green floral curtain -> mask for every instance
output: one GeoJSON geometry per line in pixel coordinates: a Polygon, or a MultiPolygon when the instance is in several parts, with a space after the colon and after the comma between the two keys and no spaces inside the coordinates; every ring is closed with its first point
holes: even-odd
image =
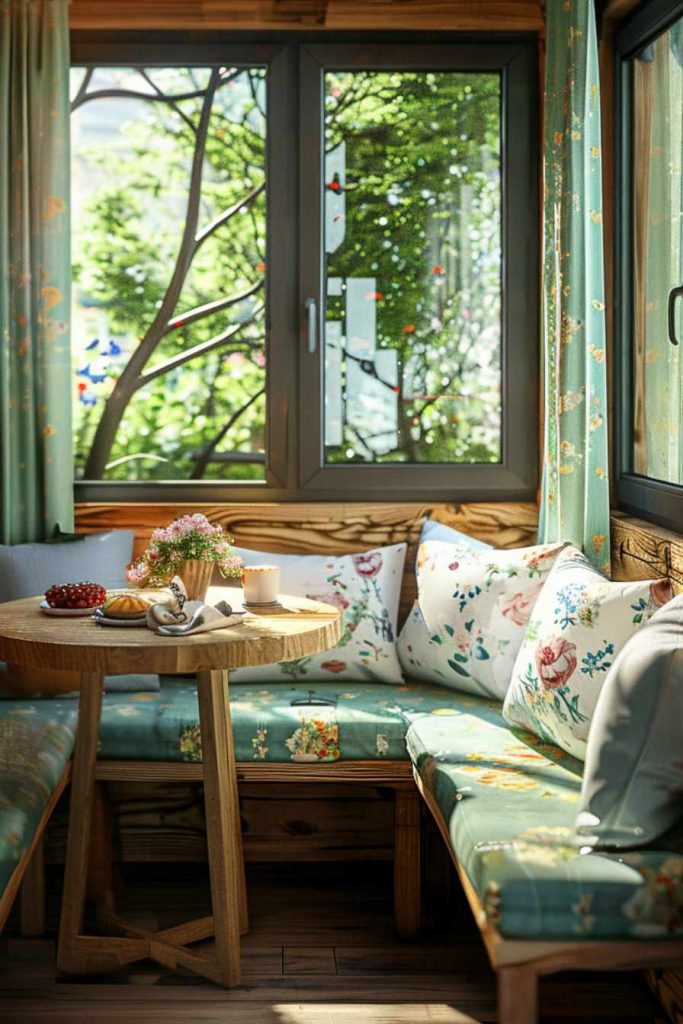
{"type": "Polygon", "coordinates": [[[581,547],[597,566],[609,572],[609,505],[606,391],[600,106],[597,41],[593,0],[548,0],[546,11],[547,46],[544,109],[544,161],[542,321],[545,426],[543,478],[539,535],[541,541],[568,540],[581,547]]]}
{"type": "Polygon", "coordinates": [[[57,527],[70,532],[73,522],[70,380],[69,97],[68,0],[0,0],[0,478],[1,484],[0,541],[7,544],[52,537],[57,527]]]}

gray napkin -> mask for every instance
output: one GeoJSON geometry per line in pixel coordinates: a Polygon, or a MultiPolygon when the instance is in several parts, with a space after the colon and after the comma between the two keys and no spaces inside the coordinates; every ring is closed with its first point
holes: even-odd
{"type": "Polygon", "coordinates": [[[159,635],[166,636],[183,636],[230,627],[241,622],[245,612],[241,611],[235,612],[227,602],[220,602],[215,606],[207,605],[200,601],[186,601],[180,611],[165,604],[155,604],[146,613],[147,626],[159,635]]]}

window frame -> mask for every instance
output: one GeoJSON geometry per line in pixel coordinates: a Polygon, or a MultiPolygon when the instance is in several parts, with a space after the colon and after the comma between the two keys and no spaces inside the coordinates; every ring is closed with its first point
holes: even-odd
{"type": "Polygon", "coordinates": [[[639,7],[618,32],[615,42],[614,188],[615,192],[614,260],[615,264],[614,313],[614,366],[613,370],[615,491],[618,509],[644,518],[667,528],[680,531],[683,527],[683,486],[638,474],[633,469],[634,429],[634,316],[632,286],[634,278],[633,191],[633,135],[632,126],[633,96],[631,62],[635,55],[683,15],[683,0],[653,0],[644,7],[639,7]]]}
{"type": "Polygon", "coordinates": [[[76,480],[74,486],[76,501],[87,502],[366,501],[369,491],[385,500],[535,500],[539,462],[538,388],[540,355],[538,301],[539,249],[538,36],[529,33],[492,35],[425,33],[417,44],[414,33],[340,33],[321,44],[319,33],[162,33],[72,32],[72,66],[262,65],[267,67],[266,202],[266,365],[266,481],[128,481],[76,480]],[[313,105],[301,102],[319,55],[348,63],[353,53],[358,67],[394,66],[400,52],[402,68],[500,71],[502,77],[503,227],[503,444],[500,464],[434,464],[314,466],[323,433],[321,397],[322,373],[317,378],[306,349],[304,300],[311,292],[311,267],[315,276],[315,240],[307,229],[311,221],[310,175],[323,164],[311,159],[313,105]],[[513,345],[509,340],[509,325],[515,323],[518,338],[513,345]],[[315,431],[312,426],[315,409],[321,413],[315,431]]]}
{"type": "Polygon", "coordinates": [[[528,373],[528,364],[534,365],[534,339],[538,334],[537,243],[528,246],[525,259],[508,259],[513,249],[524,237],[528,212],[537,217],[536,137],[528,89],[532,46],[520,44],[409,46],[352,46],[324,42],[304,47],[301,65],[301,145],[308,158],[301,161],[301,256],[299,305],[302,337],[305,343],[304,306],[307,296],[317,299],[319,345],[312,356],[302,344],[300,360],[300,393],[308,398],[300,405],[302,486],[311,491],[347,493],[351,487],[438,499],[456,494],[461,500],[486,498],[490,500],[534,498],[538,456],[537,373],[528,373]],[[323,186],[322,105],[325,70],[352,70],[451,70],[498,72],[501,76],[502,240],[501,296],[502,302],[501,364],[502,368],[501,463],[369,464],[331,465],[325,463],[322,370],[324,326],[323,261],[323,186]],[[303,217],[307,225],[316,220],[318,232],[304,230],[303,217]],[[318,111],[311,97],[318,97],[318,111]]]}

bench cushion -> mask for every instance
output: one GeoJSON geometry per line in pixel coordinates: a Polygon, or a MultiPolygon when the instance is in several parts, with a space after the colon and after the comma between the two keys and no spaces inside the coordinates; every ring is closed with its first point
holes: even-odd
{"type": "MultiPolygon", "coordinates": [[[[450,714],[454,695],[443,688],[418,682],[397,684],[314,681],[289,686],[279,681],[270,686],[261,682],[230,683],[231,712],[237,760],[283,762],[389,759],[408,759],[404,738],[412,719],[422,714],[450,714]]],[[[196,685],[192,678],[163,677],[160,693],[105,694],[102,717],[100,758],[114,759],[200,761],[201,756],[196,685]]]]}
{"type": "Polygon", "coordinates": [[[71,757],[75,738],[76,702],[72,700],[48,701],[0,700],[0,896],[23,855],[30,845],[43,812],[59,782],[71,757]]]}
{"type": "Polygon", "coordinates": [[[472,697],[458,701],[460,713],[447,718],[423,717],[415,721],[407,734],[407,745],[430,805],[440,817],[454,854],[475,889],[488,920],[506,937],[564,939],[669,937],[683,932],[683,857],[664,847],[626,853],[581,853],[576,843],[574,825],[580,793],[582,764],[563,751],[520,730],[513,733],[502,719],[499,706],[472,697]]]}

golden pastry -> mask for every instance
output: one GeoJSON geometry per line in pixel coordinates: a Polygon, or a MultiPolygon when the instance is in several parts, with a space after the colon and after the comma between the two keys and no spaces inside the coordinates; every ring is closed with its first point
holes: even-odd
{"type": "Polygon", "coordinates": [[[114,618],[125,618],[138,617],[144,615],[150,606],[151,602],[142,597],[132,594],[119,594],[109,599],[103,606],[103,612],[106,616],[114,618]]]}

